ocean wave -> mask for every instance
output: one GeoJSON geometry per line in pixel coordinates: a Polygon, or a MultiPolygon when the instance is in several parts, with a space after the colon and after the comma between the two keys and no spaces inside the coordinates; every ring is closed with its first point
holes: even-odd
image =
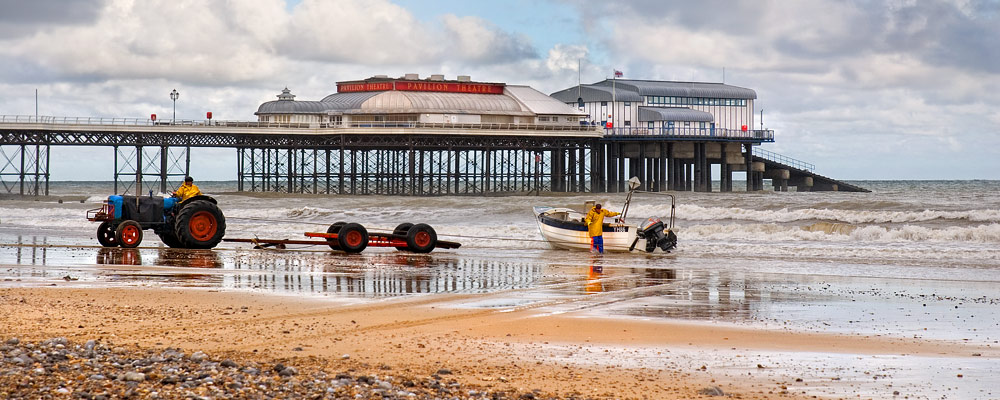
{"type": "MultiPolygon", "coordinates": [[[[810,208],[796,209],[760,210],[732,207],[706,207],[695,205],[677,205],[677,218],[689,221],[703,221],[726,220],[781,223],[815,220],[840,222],[854,224],[902,223],[924,222],[938,220],[949,220],[975,222],[1000,222],[1000,209],[983,209],[956,211],[932,210],[905,211],[827,209],[810,208]]],[[[634,205],[630,215],[661,216],[669,215],[669,206],[634,205]]]]}
{"type": "Polygon", "coordinates": [[[930,228],[912,225],[891,228],[873,225],[855,226],[840,224],[813,224],[805,226],[799,226],[772,224],[702,224],[678,228],[678,236],[682,239],[721,241],[739,240],[744,241],[763,241],[767,242],[788,241],[878,242],[882,243],[901,242],[959,242],[982,243],[1000,243],[1000,224],[989,224],[967,227],[930,228]]]}

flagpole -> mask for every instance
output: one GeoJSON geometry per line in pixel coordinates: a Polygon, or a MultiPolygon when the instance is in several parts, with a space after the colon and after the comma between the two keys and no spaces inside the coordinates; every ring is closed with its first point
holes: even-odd
{"type": "Polygon", "coordinates": [[[616,110],[616,86],[617,70],[613,70],[613,88],[612,111],[612,116],[611,120],[612,124],[612,134],[614,133],[613,129],[618,126],[615,120],[616,110]]]}

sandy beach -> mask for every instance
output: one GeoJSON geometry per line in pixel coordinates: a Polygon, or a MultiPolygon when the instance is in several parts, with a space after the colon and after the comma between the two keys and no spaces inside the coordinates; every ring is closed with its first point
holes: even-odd
{"type": "MultiPolygon", "coordinates": [[[[992,185],[966,184],[972,193],[930,211],[920,194],[926,187],[889,182],[879,194],[792,194],[688,195],[680,208],[680,247],[673,254],[595,254],[551,249],[540,239],[530,210],[533,205],[575,206],[589,196],[477,198],[337,197],[219,195],[227,216],[227,237],[299,238],[307,231],[324,231],[332,221],[361,221],[372,230],[390,230],[400,221],[431,221],[441,237],[463,243],[461,248],[417,254],[376,247],[354,256],[319,246],[264,251],[229,242],[211,250],[169,249],[150,233],[138,249],[98,247],[93,224],[82,217],[94,204],[11,200],[0,206],[0,392],[17,398],[126,396],[141,396],[223,398],[378,397],[415,398],[709,398],[719,394],[734,398],[937,398],[988,399],[1000,397],[993,382],[1000,374],[998,294],[997,217],[992,185]],[[276,366],[295,367],[297,375],[276,366]]],[[[669,210],[651,199],[640,199],[634,219],[665,215],[669,210]]],[[[65,187],[68,194],[101,191],[86,185],[65,187]]]]}
{"type": "Polygon", "coordinates": [[[451,295],[405,298],[350,304],[325,300],[195,289],[134,288],[27,288],[0,290],[0,320],[4,338],[39,341],[62,336],[76,342],[95,340],[120,346],[160,349],[171,347],[215,356],[268,363],[281,361],[299,368],[378,374],[390,373],[414,377],[428,376],[442,369],[450,370],[458,382],[486,389],[538,394],[541,398],[688,398],[711,397],[700,391],[716,386],[735,398],[811,398],[787,387],[804,383],[774,381],[765,372],[770,365],[748,366],[745,376],[736,377],[703,368],[650,369],[635,359],[645,357],[672,358],[677,351],[702,355],[707,363],[721,351],[738,357],[761,351],[830,352],[852,355],[902,354],[931,357],[941,354],[965,354],[991,358],[1000,355],[996,348],[907,339],[775,331],[692,324],[581,317],[570,314],[547,314],[530,307],[510,312],[458,309],[454,305],[491,295],[451,295]]]}

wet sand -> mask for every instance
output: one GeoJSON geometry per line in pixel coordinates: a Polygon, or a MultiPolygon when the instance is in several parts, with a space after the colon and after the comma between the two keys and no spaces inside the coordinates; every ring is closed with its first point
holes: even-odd
{"type": "Polygon", "coordinates": [[[775,365],[744,366],[749,372],[739,378],[696,365],[700,360],[709,366],[720,358],[747,356],[763,351],[816,352],[856,355],[903,354],[932,357],[943,354],[974,354],[994,358],[1000,355],[994,348],[909,339],[771,331],[700,324],[580,317],[571,313],[551,315],[531,306],[512,311],[455,308],[453,304],[479,300],[491,294],[418,296],[350,304],[322,299],[196,289],[131,288],[21,288],[0,290],[0,321],[4,336],[38,340],[61,337],[82,342],[91,339],[122,345],[134,344],[146,348],[174,347],[211,354],[236,354],[239,358],[262,361],[291,358],[299,365],[323,366],[334,371],[351,369],[376,374],[387,370],[414,376],[428,376],[443,368],[451,370],[458,381],[488,388],[526,392],[537,389],[549,395],[612,398],[697,398],[701,389],[717,385],[727,393],[746,398],[810,398],[786,389],[799,383],[776,380],[764,372],[775,365]],[[651,366],[682,358],[675,368],[644,367],[642,358],[659,358],[651,366]]]}
{"type": "MultiPolygon", "coordinates": [[[[108,249],[54,242],[0,245],[0,336],[40,341],[56,337],[157,349],[172,347],[264,363],[286,360],[333,374],[343,371],[425,377],[447,368],[458,382],[488,389],[581,398],[699,398],[703,389],[716,386],[733,397],[748,398],[935,397],[950,393],[965,398],[993,398],[991,380],[1000,369],[994,296],[979,296],[992,286],[879,277],[848,277],[747,272],[734,265],[715,266],[720,260],[665,259],[543,251],[504,254],[448,252],[414,255],[377,249],[355,257],[327,251],[179,250],[160,248],[108,249]]],[[[774,260],[771,264],[793,271],[801,267],[793,260],[774,260]]]]}

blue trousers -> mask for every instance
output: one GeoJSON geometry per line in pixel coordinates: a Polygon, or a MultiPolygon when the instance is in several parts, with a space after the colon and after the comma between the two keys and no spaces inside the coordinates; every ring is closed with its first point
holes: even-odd
{"type": "Polygon", "coordinates": [[[596,249],[599,253],[603,254],[604,251],[603,236],[594,236],[590,238],[592,242],[591,250],[596,249]]]}

